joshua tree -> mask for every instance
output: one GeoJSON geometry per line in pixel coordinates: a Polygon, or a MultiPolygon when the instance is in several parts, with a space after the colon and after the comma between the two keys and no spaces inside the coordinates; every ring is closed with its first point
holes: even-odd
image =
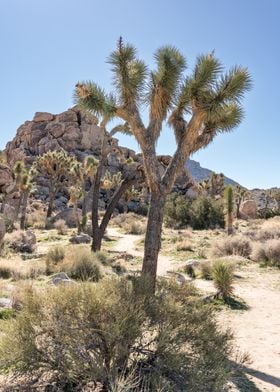
{"type": "Polygon", "coordinates": [[[57,193],[61,190],[66,186],[70,184],[71,175],[72,175],[71,169],[78,163],[76,159],[68,154],[63,150],[58,151],[49,151],[42,155],[37,157],[32,166],[32,170],[36,176],[41,176],[45,177],[48,181],[49,195],[49,201],[47,213],[47,218],[51,217],[53,210],[54,203],[57,193]]]}
{"type": "Polygon", "coordinates": [[[208,179],[206,179],[199,183],[198,186],[199,191],[200,191],[205,194],[205,193],[213,197],[219,196],[223,195],[224,191],[224,176],[221,172],[221,174],[212,173],[211,177],[208,179]]]}
{"type": "Polygon", "coordinates": [[[82,217],[81,228],[84,232],[85,231],[87,223],[87,206],[89,198],[93,191],[94,183],[94,179],[97,169],[99,162],[94,156],[87,156],[84,161],[82,175],[83,179],[82,192],[83,201],[82,202],[82,217]],[[90,185],[88,191],[86,187],[86,186],[88,182],[90,185]]]}
{"type": "Polygon", "coordinates": [[[240,100],[252,84],[247,69],[240,67],[235,67],[227,73],[222,73],[222,66],[213,53],[199,56],[193,71],[189,76],[184,77],[183,73],[186,66],[185,58],[176,48],[167,46],[160,48],[155,54],[156,70],[148,73],[145,63],[137,58],[135,48],[129,44],[125,45],[120,37],[116,50],[109,56],[109,62],[112,67],[116,95],[107,94],[96,84],[92,82],[77,83],[75,93],[76,101],[82,108],[86,108],[102,119],[102,126],[105,127],[108,121],[115,117],[122,119],[129,127],[141,148],[146,177],[151,194],[151,198],[145,242],[145,248],[142,273],[150,278],[153,290],[155,288],[158,254],[160,249],[164,207],[167,196],[170,192],[176,178],[183,168],[191,154],[208,145],[218,133],[229,131],[241,122],[243,115],[240,100]],[[177,143],[177,148],[168,166],[162,175],[156,154],[156,144],[166,121],[174,133],[177,143]],[[142,107],[148,107],[149,116],[147,125],[144,124],[144,119],[141,115],[142,107]]]}
{"type": "Polygon", "coordinates": [[[233,210],[234,206],[233,195],[233,191],[232,186],[228,185],[225,190],[225,208],[227,225],[227,231],[228,235],[232,235],[233,231],[233,210]]]}
{"type": "Polygon", "coordinates": [[[246,196],[248,195],[248,191],[244,188],[243,188],[238,184],[235,188],[234,190],[236,210],[236,216],[238,220],[240,217],[240,208],[241,204],[246,196]]]}
{"type": "Polygon", "coordinates": [[[25,229],[26,217],[26,213],[28,201],[28,198],[32,189],[33,185],[32,171],[28,171],[23,162],[21,161],[17,161],[14,167],[14,171],[16,186],[18,190],[20,195],[17,210],[17,217],[20,216],[20,229],[23,230],[25,229]]]}
{"type": "Polygon", "coordinates": [[[77,229],[78,234],[80,234],[82,230],[81,225],[80,219],[78,211],[78,202],[82,196],[82,187],[78,184],[74,185],[72,185],[69,189],[70,198],[69,203],[71,203],[73,206],[77,229]]]}

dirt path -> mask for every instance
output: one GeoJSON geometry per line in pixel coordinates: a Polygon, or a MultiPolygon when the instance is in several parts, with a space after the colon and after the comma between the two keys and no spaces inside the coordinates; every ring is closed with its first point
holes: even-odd
{"type": "MultiPolygon", "coordinates": [[[[247,303],[250,309],[245,311],[233,310],[224,310],[218,315],[222,325],[226,327],[230,327],[234,334],[236,343],[241,352],[250,354],[251,362],[245,370],[249,378],[255,384],[256,388],[252,385],[239,391],[254,392],[260,391],[265,392],[273,392],[280,391],[280,274],[277,270],[261,269],[256,265],[252,264],[242,268],[238,273],[238,277],[235,287],[235,293],[247,303]]],[[[123,234],[118,229],[110,228],[108,234],[118,239],[113,249],[116,251],[125,252],[135,256],[142,256],[143,252],[136,244],[140,236],[123,234]]],[[[178,264],[167,256],[160,255],[158,266],[158,275],[163,276],[167,274],[167,272],[177,268],[178,264]]],[[[199,289],[210,293],[215,291],[212,282],[198,279],[195,283],[199,289]]]]}
{"type": "MultiPolygon", "coordinates": [[[[143,257],[143,249],[140,250],[138,246],[137,248],[136,242],[138,242],[140,238],[139,235],[126,234],[122,233],[116,228],[109,228],[107,231],[109,236],[117,239],[117,243],[113,246],[112,250],[119,252],[125,252],[133,256],[139,257],[143,257]]],[[[167,275],[167,272],[171,270],[176,268],[177,262],[173,261],[168,257],[160,254],[158,262],[158,268],[157,272],[159,276],[163,276],[167,275]]]]}
{"type": "MultiPolygon", "coordinates": [[[[231,328],[235,336],[236,342],[241,351],[250,354],[251,362],[247,369],[248,373],[260,391],[271,392],[280,391],[280,274],[277,270],[261,269],[256,265],[252,264],[243,268],[238,273],[238,279],[235,285],[235,293],[247,303],[249,310],[242,311],[224,310],[219,317],[222,324],[231,328]]],[[[212,282],[207,281],[197,280],[195,285],[207,292],[213,292],[214,290],[212,282]]]]}

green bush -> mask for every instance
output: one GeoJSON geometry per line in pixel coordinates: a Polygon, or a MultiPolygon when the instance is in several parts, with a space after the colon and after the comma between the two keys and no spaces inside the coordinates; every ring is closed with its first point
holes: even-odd
{"type": "Polygon", "coordinates": [[[84,281],[88,281],[86,280],[97,282],[102,276],[99,264],[98,263],[96,257],[89,249],[85,248],[80,248],[82,249],[77,250],[73,257],[72,261],[68,264],[67,262],[65,270],[68,274],[70,278],[84,281]]]}
{"type": "Polygon", "coordinates": [[[217,226],[224,227],[224,217],[222,201],[205,196],[201,196],[195,199],[190,199],[174,193],[170,195],[166,203],[165,210],[165,223],[168,227],[179,228],[190,226],[194,229],[198,230],[214,228],[217,226]]]}
{"type": "Polygon", "coordinates": [[[234,275],[233,272],[233,266],[230,262],[224,261],[219,261],[221,260],[214,262],[212,269],[212,275],[214,283],[214,285],[217,289],[218,291],[218,295],[219,295],[225,300],[226,300],[231,297],[232,297],[234,289],[233,286],[234,275]]]}
{"type": "Polygon", "coordinates": [[[6,321],[0,345],[0,369],[22,373],[39,370],[45,375],[52,374],[57,377],[57,384],[63,385],[64,390],[74,391],[89,382],[98,382],[102,390],[113,390],[109,387],[118,385],[120,378],[132,377],[135,391],[175,391],[202,392],[206,391],[219,392],[223,390],[230,377],[229,357],[231,353],[230,336],[227,332],[220,332],[211,307],[201,302],[192,286],[162,283],[155,296],[151,298],[141,294],[146,291],[143,282],[115,278],[104,280],[96,284],[87,283],[71,286],[66,286],[30,292],[23,298],[23,307],[15,319],[6,321]]]}

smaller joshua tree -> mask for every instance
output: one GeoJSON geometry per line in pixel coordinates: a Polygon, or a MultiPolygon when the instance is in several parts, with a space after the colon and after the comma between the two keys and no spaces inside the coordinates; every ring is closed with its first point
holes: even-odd
{"type": "Polygon", "coordinates": [[[71,169],[78,163],[76,159],[63,150],[58,151],[49,151],[42,155],[37,157],[33,164],[32,169],[33,173],[37,176],[41,176],[45,177],[48,181],[49,195],[49,201],[47,213],[47,219],[51,217],[53,211],[55,198],[59,191],[66,187],[71,183],[72,173],[71,169]]]}
{"type": "Polygon", "coordinates": [[[233,212],[234,206],[233,195],[233,191],[232,186],[228,185],[225,190],[225,202],[226,222],[228,236],[233,234],[233,212]]]}
{"type": "Polygon", "coordinates": [[[31,191],[33,187],[33,174],[32,170],[28,171],[23,161],[17,161],[14,167],[14,171],[16,186],[18,190],[20,195],[19,197],[19,201],[17,209],[17,218],[20,217],[20,229],[23,230],[25,229],[26,219],[26,215],[28,200],[31,191]]]}
{"type": "Polygon", "coordinates": [[[202,181],[198,184],[198,189],[201,193],[206,194],[210,196],[215,197],[223,195],[225,187],[224,184],[224,175],[222,174],[212,173],[211,177],[202,181]]]}
{"type": "Polygon", "coordinates": [[[235,187],[234,192],[234,198],[236,209],[236,216],[238,220],[240,217],[240,208],[241,204],[244,200],[247,195],[248,197],[248,191],[244,188],[242,188],[239,184],[235,187]]]}

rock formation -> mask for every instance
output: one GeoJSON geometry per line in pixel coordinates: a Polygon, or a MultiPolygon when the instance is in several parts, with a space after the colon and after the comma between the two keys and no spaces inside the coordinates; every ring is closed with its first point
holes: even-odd
{"type": "MultiPolygon", "coordinates": [[[[31,165],[38,155],[44,154],[46,151],[63,149],[69,153],[75,155],[77,159],[81,161],[88,155],[93,155],[98,159],[101,145],[102,131],[98,125],[97,119],[93,116],[85,114],[75,107],[56,115],[44,112],[36,112],[32,121],[27,121],[18,128],[16,135],[12,141],[7,144],[5,153],[8,165],[0,165],[0,193],[1,191],[1,185],[6,190],[9,185],[12,190],[13,178],[12,173],[9,167],[13,167],[16,161],[23,160],[27,165],[31,165]]],[[[121,165],[118,158],[120,150],[122,156],[126,159],[131,158],[138,163],[142,161],[141,154],[136,154],[133,150],[123,147],[118,146],[118,140],[113,137],[112,142],[115,151],[109,155],[104,171],[109,170],[112,174],[121,170],[121,165]]],[[[177,180],[174,188],[181,193],[185,193],[193,183],[185,169],[177,180]]],[[[35,198],[45,201],[48,197],[48,189],[46,186],[46,179],[42,178],[38,178],[38,188],[35,198]]],[[[67,192],[61,192],[56,201],[56,206],[58,210],[63,211],[66,207],[68,199],[67,192]]],[[[158,156],[163,169],[169,164],[170,156],[158,156]]],[[[107,191],[101,196],[100,205],[104,207],[106,201],[107,191]]],[[[130,202],[130,207],[135,210],[139,207],[130,202]]]]}

